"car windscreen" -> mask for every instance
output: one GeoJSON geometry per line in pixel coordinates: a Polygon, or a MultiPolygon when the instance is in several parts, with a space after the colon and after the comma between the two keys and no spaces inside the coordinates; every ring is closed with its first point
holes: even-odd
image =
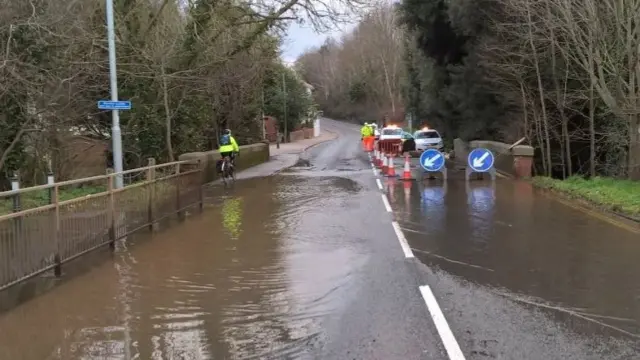
{"type": "Polygon", "coordinates": [[[435,131],[424,131],[416,134],[416,139],[433,139],[440,138],[440,135],[435,131]]]}
{"type": "Polygon", "coordinates": [[[391,136],[400,136],[403,134],[403,130],[399,128],[395,129],[383,129],[382,131],[382,135],[391,136]]]}

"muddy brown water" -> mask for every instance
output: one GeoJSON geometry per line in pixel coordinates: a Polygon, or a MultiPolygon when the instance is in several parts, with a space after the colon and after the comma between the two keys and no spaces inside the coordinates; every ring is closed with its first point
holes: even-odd
{"type": "Polygon", "coordinates": [[[209,189],[205,212],[165,231],[120,244],[112,259],[98,256],[91,259],[97,263],[90,269],[9,311],[0,315],[0,359],[40,360],[45,359],[208,359],[268,357],[273,358],[297,358],[321,340],[320,320],[334,308],[349,278],[350,264],[358,263],[357,254],[338,242],[337,234],[347,226],[329,218],[337,216],[346,217],[348,209],[347,199],[361,189],[351,180],[336,178],[299,178],[287,176],[241,181],[224,195],[209,189]],[[330,220],[333,227],[324,227],[330,220]],[[327,189],[333,196],[325,196],[327,189]]]}

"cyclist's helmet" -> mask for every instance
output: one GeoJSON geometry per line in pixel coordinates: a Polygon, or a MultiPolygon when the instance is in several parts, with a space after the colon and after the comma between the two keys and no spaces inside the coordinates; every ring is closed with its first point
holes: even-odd
{"type": "Polygon", "coordinates": [[[223,130],[222,134],[225,135],[231,135],[231,133],[230,129],[226,129],[224,130],[223,130]]]}

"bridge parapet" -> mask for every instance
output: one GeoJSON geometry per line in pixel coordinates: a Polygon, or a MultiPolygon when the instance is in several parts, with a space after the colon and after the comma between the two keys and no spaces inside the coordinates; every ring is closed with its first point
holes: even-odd
{"type": "Polygon", "coordinates": [[[478,148],[484,148],[490,150],[495,156],[495,166],[497,170],[510,175],[516,178],[526,178],[531,177],[532,171],[534,152],[534,148],[528,145],[513,145],[500,142],[485,140],[475,140],[467,143],[458,138],[454,140],[454,149],[455,157],[460,161],[467,162],[467,157],[471,149],[478,148]]]}
{"type": "MultiPolygon", "coordinates": [[[[268,161],[270,156],[269,149],[269,145],[265,143],[258,143],[254,144],[240,146],[240,156],[236,158],[236,165],[238,170],[242,170],[261,163],[268,161]]],[[[179,156],[179,161],[186,161],[191,160],[196,161],[200,160],[203,167],[203,183],[209,183],[217,179],[217,173],[215,167],[216,163],[220,158],[219,150],[212,150],[214,151],[186,153],[179,156]]]]}

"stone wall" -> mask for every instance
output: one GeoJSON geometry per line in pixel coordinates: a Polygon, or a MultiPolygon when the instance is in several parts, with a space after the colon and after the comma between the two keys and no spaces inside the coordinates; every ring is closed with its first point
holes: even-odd
{"type": "Polygon", "coordinates": [[[305,139],[305,137],[304,130],[297,130],[289,133],[289,139],[292,143],[293,142],[305,139]]]}
{"type": "Polygon", "coordinates": [[[517,145],[510,149],[511,145],[499,142],[482,140],[478,140],[467,143],[460,139],[454,139],[454,152],[456,160],[462,162],[466,163],[469,152],[475,148],[485,148],[491,151],[495,157],[495,168],[500,171],[517,178],[526,178],[531,177],[533,161],[534,151],[533,147],[526,145],[517,145]]]}
{"type": "MultiPolygon", "coordinates": [[[[268,161],[270,156],[269,149],[269,145],[265,143],[258,143],[255,144],[240,146],[240,155],[236,159],[236,166],[237,170],[243,170],[261,163],[268,161]]],[[[204,152],[186,153],[179,156],[180,161],[190,160],[201,161],[202,166],[204,167],[203,178],[203,183],[210,183],[218,178],[215,165],[220,158],[220,153],[216,150],[212,151],[204,152]]]]}
{"type": "Polygon", "coordinates": [[[310,139],[314,137],[314,129],[312,128],[304,128],[303,131],[305,140],[306,139],[310,139]]]}

